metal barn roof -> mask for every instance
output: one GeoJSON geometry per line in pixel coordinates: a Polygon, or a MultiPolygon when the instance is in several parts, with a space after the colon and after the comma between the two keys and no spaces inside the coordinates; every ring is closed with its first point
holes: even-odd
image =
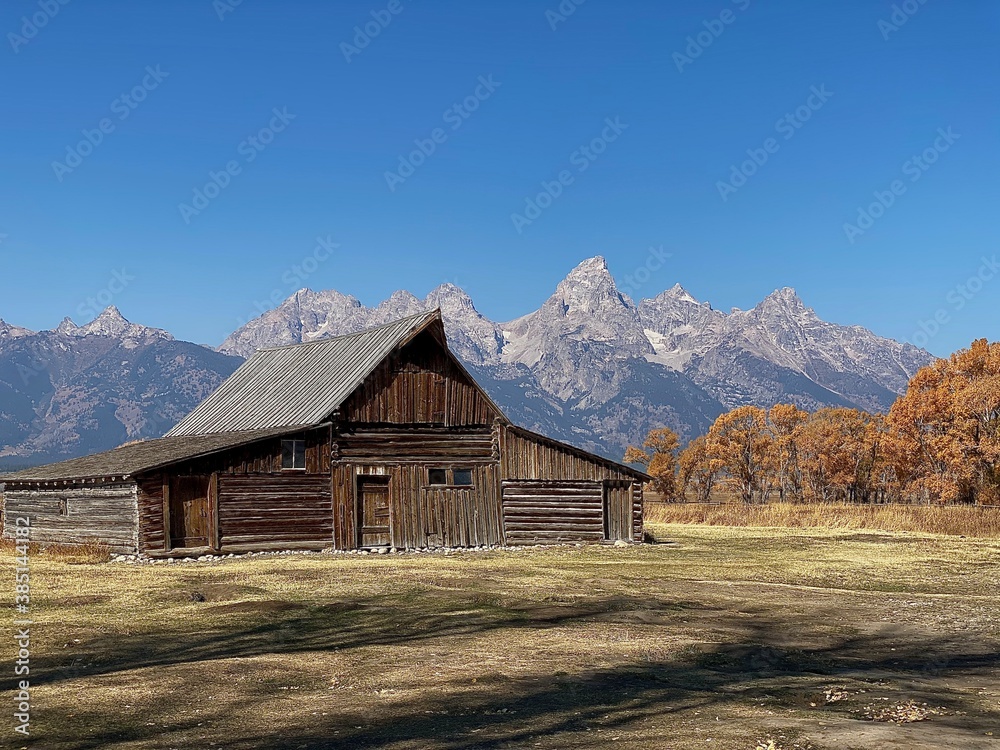
{"type": "Polygon", "coordinates": [[[440,311],[436,310],[401,319],[392,323],[352,334],[308,343],[258,351],[198,407],[166,435],[172,437],[316,424],[322,422],[350,396],[391,352],[435,320],[440,321],[440,311]]]}

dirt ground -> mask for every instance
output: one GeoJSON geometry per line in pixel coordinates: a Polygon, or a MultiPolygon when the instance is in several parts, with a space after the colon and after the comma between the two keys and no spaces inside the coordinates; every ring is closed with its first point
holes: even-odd
{"type": "MultiPolygon", "coordinates": [[[[393,748],[721,748],[726,750],[1000,748],[1000,542],[904,534],[660,526],[652,529],[664,543],[633,548],[575,547],[445,555],[340,556],[302,555],[247,558],[185,565],[72,565],[39,557],[32,562],[32,737],[29,744],[14,733],[10,709],[0,731],[4,746],[40,748],[393,748]]],[[[4,555],[3,576],[13,582],[12,559],[4,555]]],[[[12,665],[13,649],[8,638],[2,659],[12,665]]],[[[9,697],[15,681],[5,677],[0,686],[9,697]]]]}

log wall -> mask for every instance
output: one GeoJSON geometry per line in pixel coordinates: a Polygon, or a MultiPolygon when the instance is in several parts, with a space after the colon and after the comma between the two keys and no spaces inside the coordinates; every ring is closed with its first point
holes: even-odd
{"type": "Polygon", "coordinates": [[[508,545],[524,545],[582,541],[587,542],[600,542],[605,539],[603,506],[604,500],[604,486],[602,482],[590,481],[508,481],[502,483],[505,538],[508,545]]]}
{"type": "Polygon", "coordinates": [[[543,439],[507,426],[501,426],[499,430],[500,458],[500,474],[503,490],[503,507],[505,515],[511,517],[511,523],[504,522],[508,543],[539,543],[543,540],[590,541],[625,539],[640,542],[643,537],[643,490],[641,481],[623,468],[550,440],[543,439]],[[605,492],[610,500],[609,512],[605,514],[605,492]],[[575,530],[581,533],[575,538],[570,534],[575,530]],[[547,531],[543,527],[550,521],[552,526],[547,531]],[[561,513],[548,513],[561,508],[561,513]]]}
{"type": "Polygon", "coordinates": [[[219,476],[218,493],[218,510],[220,545],[223,552],[235,548],[249,548],[257,546],[300,547],[312,545],[321,549],[332,545],[332,509],[329,480],[326,476],[290,475],[275,475],[219,476]]]}
{"type": "Polygon", "coordinates": [[[125,484],[26,490],[10,489],[5,490],[4,538],[13,538],[17,517],[30,517],[31,542],[43,543],[79,544],[96,541],[108,545],[113,552],[124,554],[135,553],[138,545],[137,534],[138,522],[137,491],[134,483],[125,484]]]}
{"type": "Polygon", "coordinates": [[[164,520],[164,475],[158,472],[153,474],[141,476],[138,482],[138,504],[139,526],[138,539],[140,553],[163,552],[165,535],[164,520]]]}

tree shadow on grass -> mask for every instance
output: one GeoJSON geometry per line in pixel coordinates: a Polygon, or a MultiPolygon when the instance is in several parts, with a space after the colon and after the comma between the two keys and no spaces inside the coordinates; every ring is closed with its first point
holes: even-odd
{"type": "MultiPolygon", "coordinates": [[[[187,738],[209,731],[204,726],[228,726],[225,737],[210,736],[222,747],[240,749],[429,747],[462,750],[524,747],[542,738],[565,737],[565,746],[596,744],[599,731],[626,731],[682,713],[711,709],[718,711],[765,699],[780,707],[805,707],[824,686],[845,681],[891,682],[910,699],[960,710],[963,696],[949,692],[948,683],[959,678],[994,676],[1000,656],[987,646],[937,637],[906,643],[887,635],[826,638],[823,646],[789,645],[795,625],[778,617],[755,617],[727,642],[707,645],[694,651],[568,674],[469,683],[456,677],[421,690],[419,683],[403,686],[414,699],[353,701],[345,710],[311,718],[308,726],[286,723],[263,738],[237,728],[226,708],[206,706],[196,719],[180,717],[181,695],[177,706],[159,705],[159,715],[170,719],[157,725],[127,724],[78,711],[54,737],[60,747],[88,750],[129,742],[151,747],[191,746],[187,738]],[[70,725],[97,727],[84,737],[73,737],[70,725]]],[[[519,629],[568,628],[582,623],[626,621],[630,606],[650,606],[650,599],[630,600],[619,597],[569,605],[533,604],[512,610],[471,599],[469,609],[457,610],[454,596],[447,607],[430,599],[401,606],[398,599],[377,597],[322,606],[286,608],[264,602],[243,610],[227,605],[232,616],[246,616],[251,622],[201,633],[181,633],[86,644],[85,662],[75,674],[87,677],[107,676],[133,669],[185,665],[202,666],[233,657],[276,656],[400,645],[494,633],[515,640],[519,629]]],[[[939,720],[959,737],[969,732],[981,737],[985,719],[971,715],[939,720]]],[[[60,673],[58,661],[43,654],[37,661],[43,685],[74,680],[74,674],[60,673]]],[[[686,602],[681,608],[717,615],[714,609],[686,602]]]]}

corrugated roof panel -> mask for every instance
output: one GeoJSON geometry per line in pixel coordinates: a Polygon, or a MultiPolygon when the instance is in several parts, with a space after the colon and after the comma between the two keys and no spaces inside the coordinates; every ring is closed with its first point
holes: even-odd
{"type": "Polygon", "coordinates": [[[315,424],[322,422],[348,398],[395,347],[432,321],[441,317],[439,311],[431,311],[353,334],[298,345],[258,351],[196,409],[168,433],[169,437],[315,424]]]}

